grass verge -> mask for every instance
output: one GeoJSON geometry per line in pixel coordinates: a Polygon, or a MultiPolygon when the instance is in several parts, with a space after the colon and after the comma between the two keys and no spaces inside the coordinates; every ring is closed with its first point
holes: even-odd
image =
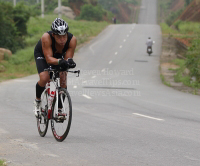
{"type": "Polygon", "coordinates": [[[6,165],[4,160],[0,160],[0,166],[6,166],[6,165]]]}
{"type": "Polygon", "coordinates": [[[200,82],[199,84],[196,80],[192,80],[190,76],[186,71],[187,69],[185,65],[185,63],[186,61],[182,59],[175,59],[173,62],[177,65],[181,66],[177,69],[176,70],[176,75],[174,77],[174,81],[177,82],[181,82],[186,86],[190,87],[194,89],[194,93],[192,94],[196,94],[197,91],[200,87],[200,82]]]}
{"type": "Polygon", "coordinates": [[[199,39],[200,27],[200,23],[194,22],[182,21],[178,20],[172,27],[169,27],[166,23],[162,23],[160,24],[162,31],[163,36],[169,35],[176,38],[182,39],[181,41],[185,43],[183,44],[188,44],[188,50],[183,53],[182,52],[182,56],[186,58],[185,60],[181,59],[176,59],[172,62],[180,66],[176,71],[176,75],[174,77],[175,82],[181,82],[186,86],[191,87],[195,90],[200,88],[200,82],[198,82],[199,78],[193,80],[191,76],[195,75],[195,72],[192,70],[199,71],[199,64],[198,57],[200,38],[199,39]],[[190,71],[189,72],[189,73],[185,71],[190,71]],[[187,65],[190,64],[190,66],[187,65]],[[188,70],[188,66],[189,68],[189,70],[188,70]]]}
{"type": "Polygon", "coordinates": [[[171,84],[165,80],[165,77],[161,74],[160,73],[160,77],[163,83],[168,86],[171,87],[171,84]]]}

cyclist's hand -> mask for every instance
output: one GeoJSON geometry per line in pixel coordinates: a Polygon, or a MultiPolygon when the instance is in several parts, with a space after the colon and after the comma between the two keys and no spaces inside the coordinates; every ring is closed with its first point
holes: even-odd
{"type": "Polygon", "coordinates": [[[70,68],[75,68],[76,67],[76,63],[74,62],[72,58],[68,58],[68,63],[70,68]]]}
{"type": "Polygon", "coordinates": [[[69,66],[68,62],[66,60],[62,59],[60,60],[59,61],[59,66],[64,70],[66,70],[69,66]]]}

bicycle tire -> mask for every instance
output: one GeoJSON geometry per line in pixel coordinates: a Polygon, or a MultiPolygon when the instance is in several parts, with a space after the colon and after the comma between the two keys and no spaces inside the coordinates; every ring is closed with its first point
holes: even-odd
{"type": "Polygon", "coordinates": [[[48,128],[49,121],[48,116],[48,95],[47,90],[44,90],[44,91],[41,96],[41,110],[40,115],[38,115],[37,119],[36,117],[37,121],[37,125],[38,131],[40,136],[43,137],[46,135],[48,128]]]}
{"type": "Polygon", "coordinates": [[[65,96],[64,103],[64,107],[63,109],[66,114],[66,115],[63,119],[59,119],[58,117],[55,109],[56,101],[57,100],[56,97],[54,99],[52,109],[51,118],[52,116],[51,122],[51,126],[52,132],[54,136],[54,137],[58,142],[62,142],[67,136],[69,132],[71,126],[72,116],[72,104],[70,96],[67,90],[63,88],[59,88],[58,90],[58,94],[61,95],[65,96]],[[58,128],[61,127],[62,129],[66,127],[63,132],[60,132],[58,128]],[[62,125],[63,127],[60,126],[62,125]]]}

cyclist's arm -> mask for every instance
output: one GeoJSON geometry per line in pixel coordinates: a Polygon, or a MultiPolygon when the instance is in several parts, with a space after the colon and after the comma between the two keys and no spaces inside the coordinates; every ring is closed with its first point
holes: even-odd
{"type": "Polygon", "coordinates": [[[58,59],[54,58],[53,56],[52,47],[51,49],[52,42],[49,34],[47,33],[45,33],[42,37],[41,42],[42,40],[42,49],[46,60],[48,64],[57,65],[58,65],[58,59]]]}
{"type": "Polygon", "coordinates": [[[77,43],[76,37],[74,36],[73,36],[69,44],[69,47],[67,51],[66,50],[66,54],[64,58],[66,60],[69,58],[73,58],[75,50],[77,43]]]}

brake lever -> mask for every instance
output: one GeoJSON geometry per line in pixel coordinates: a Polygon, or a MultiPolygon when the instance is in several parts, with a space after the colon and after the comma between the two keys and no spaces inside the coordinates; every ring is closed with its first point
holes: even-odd
{"type": "Polygon", "coordinates": [[[67,71],[73,73],[77,73],[79,74],[75,77],[79,77],[80,71],[81,70],[76,70],[78,71],[67,71]]]}
{"type": "Polygon", "coordinates": [[[75,77],[79,77],[80,71],[80,70],[77,71],[78,75],[75,77]]]}

